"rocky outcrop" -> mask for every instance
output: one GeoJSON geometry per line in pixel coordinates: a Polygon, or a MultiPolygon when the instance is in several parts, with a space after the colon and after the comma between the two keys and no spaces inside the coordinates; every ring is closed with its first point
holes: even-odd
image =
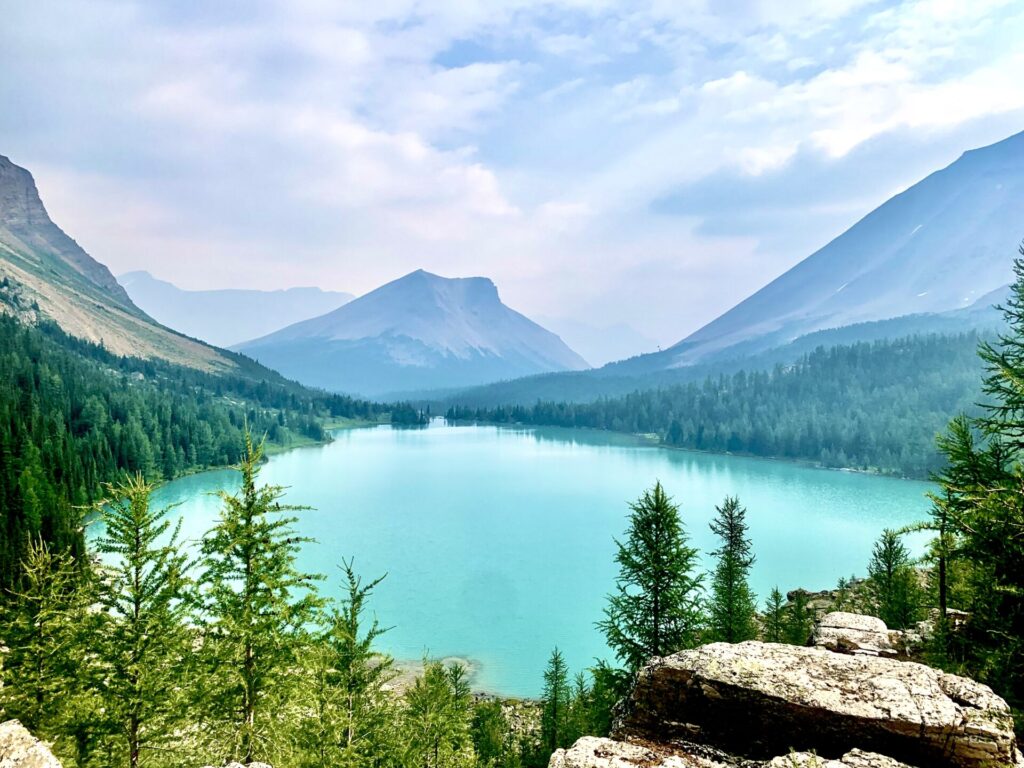
{"type": "Polygon", "coordinates": [[[775,758],[766,764],[766,768],[910,768],[904,764],[883,755],[859,750],[852,750],[840,758],[832,760],[823,758],[813,753],[793,753],[775,758]]]}
{"type": "Polygon", "coordinates": [[[846,612],[836,611],[824,615],[816,626],[812,638],[812,645],[831,651],[856,655],[894,657],[898,655],[897,638],[893,638],[886,624],[879,618],[846,612]]]}
{"type": "Polygon", "coordinates": [[[0,724],[0,768],[61,768],[61,764],[46,744],[37,739],[16,720],[10,720],[0,724]]]}
{"type": "Polygon", "coordinates": [[[664,742],[680,739],[711,745],[750,759],[769,760],[792,750],[811,751],[827,759],[838,759],[855,749],[869,750],[920,768],[975,768],[1024,765],[1018,752],[1008,705],[984,685],[918,664],[877,657],[833,653],[822,649],[748,642],[734,645],[716,643],[651,661],[640,673],[617,723],[615,737],[664,742]]]}

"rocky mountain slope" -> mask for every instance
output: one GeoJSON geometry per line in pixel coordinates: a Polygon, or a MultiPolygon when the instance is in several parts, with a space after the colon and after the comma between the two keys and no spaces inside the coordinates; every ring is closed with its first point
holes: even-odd
{"type": "Polygon", "coordinates": [[[238,350],[306,384],[366,396],[464,386],[550,371],[586,369],[586,362],[555,335],[501,303],[496,286],[486,278],[448,279],[419,270],[385,285],[324,316],[298,323],[270,335],[236,346],[238,350]]]}
{"type": "Polygon", "coordinates": [[[52,319],[71,335],[103,345],[116,354],[161,358],[176,363],[206,370],[233,370],[237,365],[231,356],[161,326],[136,306],[106,267],[95,260],[51,220],[41,200],[33,178],[27,170],[0,155],[0,312],[17,315],[30,322],[42,317],[52,319]]]}
{"type": "Polygon", "coordinates": [[[551,756],[550,768],[1020,768],[1024,762],[1016,741],[1009,706],[986,686],[918,663],[880,656],[855,642],[836,641],[836,632],[849,631],[862,641],[862,624],[842,629],[839,617],[829,621],[832,651],[822,647],[800,647],[751,641],[738,644],[715,643],[650,661],[637,675],[630,695],[620,708],[611,739],[587,737],[551,756]]]}
{"type": "Polygon", "coordinates": [[[218,346],[226,347],[268,334],[297,322],[318,316],[344,305],[354,298],[352,294],[305,287],[269,291],[233,289],[209,290],[184,290],[143,270],[119,275],[117,279],[135,304],[163,325],[218,346]]]}
{"type": "MultiPolygon", "coordinates": [[[[634,366],[661,369],[756,353],[785,344],[810,332],[905,316],[948,318],[956,310],[984,311],[1011,279],[1011,261],[1024,234],[1024,132],[989,146],[966,152],[950,166],[931,175],[883,204],[827,245],[730,310],[666,351],[637,360],[634,366]]],[[[973,316],[966,313],[954,316],[970,322],[973,316]]]]}

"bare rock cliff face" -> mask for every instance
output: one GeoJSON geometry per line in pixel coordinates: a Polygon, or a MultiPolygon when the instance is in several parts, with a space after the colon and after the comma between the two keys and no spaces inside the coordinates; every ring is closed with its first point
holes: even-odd
{"type": "Polygon", "coordinates": [[[631,694],[621,707],[611,739],[584,739],[552,756],[550,768],[715,768],[723,766],[742,768],[987,768],[1024,766],[1015,738],[1009,707],[985,685],[919,664],[879,655],[889,634],[882,621],[850,615],[827,619],[815,634],[824,647],[810,648],[755,642],[735,644],[717,643],[652,660],[637,675],[631,694]]]}

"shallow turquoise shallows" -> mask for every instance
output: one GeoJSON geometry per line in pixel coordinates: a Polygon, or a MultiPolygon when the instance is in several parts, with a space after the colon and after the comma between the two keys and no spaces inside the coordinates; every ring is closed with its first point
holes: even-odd
{"type": "MultiPolygon", "coordinates": [[[[898,527],[927,517],[927,484],[798,466],[790,463],[666,450],[607,434],[553,429],[522,430],[486,427],[447,427],[437,423],[426,429],[375,428],[340,431],[331,445],[297,450],[273,457],[261,474],[262,481],[289,486],[287,501],[316,508],[301,514],[300,532],[318,539],[302,551],[301,567],[327,575],[324,590],[337,595],[341,581],[335,564],[351,556],[364,578],[388,573],[371,604],[382,624],[395,626],[382,640],[384,648],[403,660],[424,655],[468,657],[478,663],[477,688],[508,695],[536,695],[541,687],[541,672],[552,647],[559,646],[574,671],[608,654],[595,625],[616,575],[614,537],[623,535],[629,503],[659,478],[678,504],[691,539],[705,554],[717,546],[708,528],[715,506],[728,494],[737,494],[746,508],[757,555],[752,581],[761,600],[774,584],[784,591],[800,586],[828,588],[841,576],[864,572],[873,542],[883,527],[898,527]]],[[[236,472],[218,471],[183,478],[160,489],[158,504],[179,503],[186,537],[196,539],[216,518],[219,503],[208,492],[236,487],[236,472]]]]}

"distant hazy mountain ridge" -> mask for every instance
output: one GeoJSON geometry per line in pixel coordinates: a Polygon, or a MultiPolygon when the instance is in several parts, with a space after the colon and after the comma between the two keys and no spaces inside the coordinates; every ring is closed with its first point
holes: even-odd
{"type": "Polygon", "coordinates": [[[270,291],[231,289],[193,291],[182,289],[145,271],[137,271],[120,275],[118,279],[134,302],[160,323],[186,334],[219,346],[229,346],[262,336],[300,321],[318,316],[352,300],[352,294],[304,287],[270,291]]]}
{"type": "Polygon", "coordinates": [[[235,362],[215,349],[172,332],[156,323],[134,304],[106,267],[92,258],[51,220],[44,207],[31,174],[0,155],[0,279],[8,285],[0,294],[0,312],[16,314],[32,321],[39,314],[55,321],[69,334],[103,345],[115,354],[162,358],[175,363],[206,369],[233,369],[235,362]]]}
{"type": "Polygon", "coordinates": [[[740,304],[656,357],[662,367],[675,367],[734,353],[742,343],[746,354],[782,345],[814,331],[914,314],[943,313],[975,306],[986,294],[995,294],[1011,281],[1010,262],[1024,233],[1024,132],[996,144],[964,153],[958,160],[884,203],[840,236],[740,304]]]}
{"type": "Polygon", "coordinates": [[[270,335],[236,346],[239,350],[307,384],[364,395],[463,386],[551,371],[585,369],[588,364],[552,333],[501,303],[495,284],[483,277],[448,279],[420,270],[387,284],[323,316],[295,324],[270,335]]]}

